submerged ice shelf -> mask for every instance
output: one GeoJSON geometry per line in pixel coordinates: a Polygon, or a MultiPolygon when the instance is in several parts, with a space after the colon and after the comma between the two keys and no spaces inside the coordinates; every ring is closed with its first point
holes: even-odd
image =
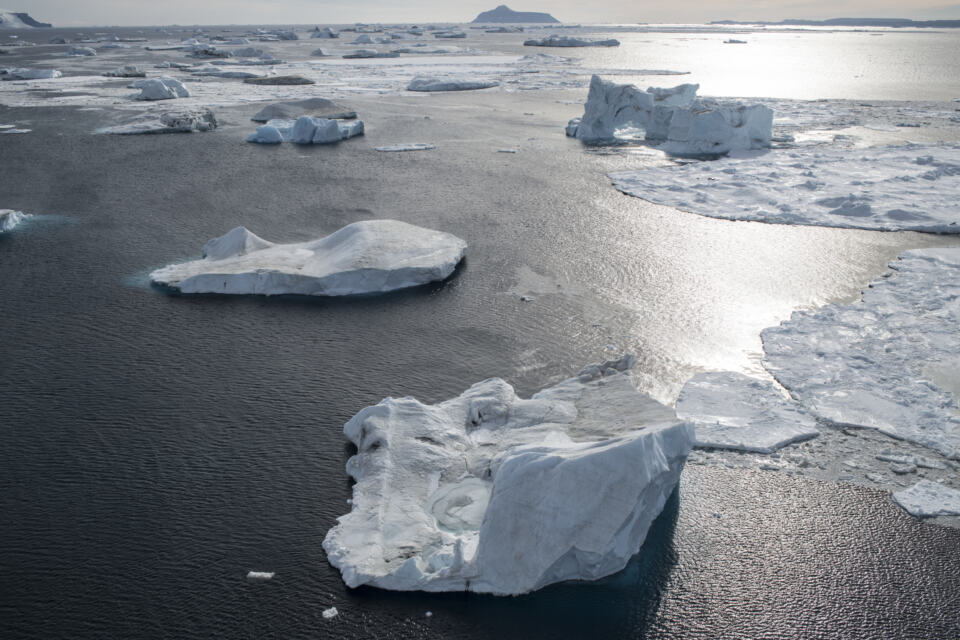
{"type": "Polygon", "coordinates": [[[693,441],[693,427],[677,419],[673,411],[637,391],[628,373],[634,358],[629,356],[586,368],[577,376],[540,391],[528,400],[518,398],[510,385],[497,377],[476,384],[459,396],[436,405],[425,405],[412,398],[388,398],[362,410],[345,425],[344,432],[359,450],[347,463],[347,471],[354,479],[352,508],[328,533],[322,545],[351,588],[365,584],[396,590],[454,591],[467,590],[505,595],[525,593],[558,581],[599,578],[619,571],[638,550],[650,526],[674,489],[693,441]]]}
{"type": "Polygon", "coordinates": [[[739,157],[667,167],[609,173],[615,187],[624,193],[656,203],[715,218],[881,230],[908,230],[960,234],[960,144],[891,146],[859,149],[817,147],[772,151],[762,155],[739,157]]]}
{"type": "Polygon", "coordinates": [[[237,227],[223,236],[210,241],[204,247],[204,259],[164,267],[151,273],[151,281],[188,293],[256,294],[269,295],[291,294],[333,296],[383,292],[445,279],[450,276],[465,253],[466,243],[456,236],[393,220],[371,220],[353,223],[328,236],[304,243],[276,244],[263,240],[243,227],[237,227]]]}

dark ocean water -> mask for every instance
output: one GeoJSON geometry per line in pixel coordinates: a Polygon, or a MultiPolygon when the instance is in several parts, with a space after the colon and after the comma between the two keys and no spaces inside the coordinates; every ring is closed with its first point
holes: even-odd
{"type": "Polygon", "coordinates": [[[796,306],[852,295],[902,248],[931,242],[918,236],[731,223],[673,212],[615,194],[601,175],[622,160],[586,154],[551,128],[534,129],[514,116],[452,108],[441,99],[424,106],[442,143],[434,154],[376,154],[377,136],[423,140],[426,123],[407,106],[367,103],[368,138],[326,149],[264,148],[240,142],[252,126],[237,112],[222,113],[223,128],[212,134],[120,138],[88,135],[102,121],[100,113],[52,107],[41,112],[0,108],[0,122],[29,120],[34,132],[0,139],[1,206],[39,214],[0,241],[0,638],[219,637],[371,637],[530,638],[593,637],[948,638],[960,636],[960,531],[918,523],[878,492],[742,471],[689,468],[677,493],[629,569],[600,583],[559,585],[519,598],[391,593],[370,589],[347,590],[319,545],[350,497],[342,424],[358,410],[388,395],[412,395],[429,402],[450,398],[480,379],[499,374],[527,395],[606,355],[605,344],[639,352],[638,385],[668,395],[692,370],[731,363],[744,367],[759,330],[796,306]],[[467,261],[449,281],[390,295],[332,300],[168,295],[145,284],[149,269],[197,255],[204,241],[242,223],[271,241],[294,241],[322,235],[355,220],[388,216],[456,233],[470,243],[467,261]],[[542,136],[518,157],[493,153],[485,141],[493,126],[503,135],[542,136]],[[522,303],[515,290],[531,278],[536,300],[522,303]],[[247,582],[248,570],[277,572],[271,582],[247,582]],[[329,605],[341,611],[333,621],[320,616],[329,605]]]}

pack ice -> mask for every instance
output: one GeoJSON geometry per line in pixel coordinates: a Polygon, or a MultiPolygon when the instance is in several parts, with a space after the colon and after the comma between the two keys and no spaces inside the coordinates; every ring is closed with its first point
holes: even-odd
{"type": "Polygon", "coordinates": [[[419,285],[447,278],[463,257],[467,244],[456,236],[394,220],[371,220],[353,223],[324,238],[296,244],[275,244],[260,238],[243,227],[238,227],[203,246],[203,259],[164,267],[151,273],[151,281],[189,293],[255,294],[268,295],[291,294],[329,296],[382,292],[419,285]]]}
{"type": "Polygon", "coordinates": [[[584,115],[569,122],[566,134],[588,143],[616,143],[618,129],[630,127],[643,129],[647,140],[660,144],[660,148],[669,153],[682,156],[715,155],[727,153],[734,150],[769,148],[772,134],[772,111],[764,105],[746,105],[739,103],[720,103],[716,101],[696,98],[697,84],[685,84],[670,88],[648,88],[645,92],[633,85],[612,83],[594,75],[591,80],[584,115]]]}
{"type": "Polygon", "coordinates": [[[851,149],[815,147],[773,151],[760,157],[738,157],[671,167],[612,173],[608,175],[618,190],[649,201],[716,218],[892,231],[909,230],[939,233],[960,233],[960,144],[912,145],[851,149]]]}
{"type": "Polygon", "coordinates": [[[354,480],[352,508],[328,533],[322,546],[349,586],[370,585],[393,590],[472,591],[505,595],[525,593],[564,580],[599,578],[621,570],[642,544],[649,528],[676,486],[693,441],[693,427],[677,419],[673,411],[635,390],[629,372],[633,356],[586,367],[578,375],[521,400],[506,381],[494,378],[475,384],[458,397],[430,406],[411,398],[389,398],[362,410],[344,425],[344,433],[359,449],[346,465],[354,480]]]}

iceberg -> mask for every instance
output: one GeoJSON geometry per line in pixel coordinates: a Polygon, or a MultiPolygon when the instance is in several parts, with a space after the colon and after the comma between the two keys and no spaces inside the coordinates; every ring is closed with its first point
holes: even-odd
{"type": "Polygon", "coordinates": [[[960,209],[955,205],[960,199],[960,144],[920,145],[916,144],[851,150],[816,147],[775,151],[759,157],[726,158],[712,162],[691,163],[683,166],[610,173],[614,186],[622,192],[656,203],[715,218],[891,231],[907,230],[955,234],[960,232],[960,209]]]}
{"type": "Polygon", "coordinates": [[[170,77],[162,76],[161,77],[138,81],[134,82],[134,88],[138,88],[142,91],[133,98],[136,100],[146,100],[153,101],[189,97],[189,92],[180,81],[170,77]]]}
{"type": "Polygon", "coordinates": [[[914,517],[927,517],[960,515],[960,491],[945,486],[939,483],[926,480],[922,480],[907,489],[893,493],[893,500],[914,517]]]}
{"type": "Polygon", "coordinates": [[[97,133],[124,135],[201,132],[210,131],[216,128],[218,124],[213,112],[207,109],[187,110],[157,114],[146,114],[139,116],[124,124],[98,129],[97,133]]]}
{"type": "Polygon", "coordinates": [[[331,144],[354,136],[363,135],[364,131],[364,124],[359,119],[344,123],[334,119],[310,117],[305,115],[293,120],[270,120],[247,138],[247,142],[256,143],[273,144],[281,142],[292,142],[298,144],[331,144]]]}
{"type": "Polygon", "coordinates": [[[339,613],[336,607],[331,607],[322,611],[322,617],[325,619],[331,619],[337,616],[339,613]]]}
{"type": "Polygon", "coordinates": [[[7,29],[52,28],[50,23],[40,23],[25,12],[16,12],[0,9],[0,30],[7,29]]]}
{"type": "Polygon", "coordinates": [[[613,39],[593,40],[553,34],[543,38],[525,40],[523,44],[527,46],[552,47],[609,47],[620,46],[620,41],[613,39]]]}
{"type": "Polygon", "coordinates": [[[260,238],[243,227],[238,227],[204,245],[204,259],[165,267],[152,272],[150,276],[153,282],[187,293],[203,293],[275,295],[288,294],[334,296],[384,292],[442,280],[451,275],[465,253],[466,243],[456,236],[394,220],[371,220],[353,223],[328,236],[307,242],[291,244],[274,244],[260,238]]]}
{"type": "Polygon", "coordinates": [[[52,69],[22,68],[8,69],[2,76],[4,80],[23,80],[50,79],[62,77],[62,73],[58,70],[52,69]]]}
{"type": "Polygon", "coordinates": [[[559,21],[550,14],[541,12],[522,12],[514,11],[505,5],[499,5],[494,9],[480,13],[471,23],[559,23],[559,21]]]}
{"type": "Polygon", "coordinates": [[[140,77],[145,77],[146,73],[138,67],[134,65],[126,65],[104,73],[104,76],[111,77],[127,78],[140,77]]]}
{"type": "Polygon", "coordinates": [[[446,39],[461,39],[466,38],[466,33],[461,31],[445,31],[432,34],[435,38],[446,39]]]}
{"type": "Polygon", "coordinates": [[[253,580],[270,580],[275,576],[275,572],[271,572],[255,571],[252,570],[247,573],[247,578],[253,580]]]}
{"type": "Polygon", "coordinates": [[[318,25],[314,30],[310,31],[310,37],[313,38],[324,39],[328,39],[339,38],[339,33],[334,31],[329,27],[325,27],[321,29],[318,25]]]}
{"type": "Polygon", "coordinates": [[[410,82],[407,87],[408,91],[428,92],[437,91],[460,91],[484,89],[498,86],[500,82],[468,78],[455,78],[451,79],[425,76],[416,76],[410,82]]]}
{"type": "Polygon", "coordinates": [[[566,134],[588,143],[608,143],[617,141],[617,130],[624,127],[636,127],[644,129],[646,139],[659,144],[665,152],[682,156],[719,155],[735,150],[764,149],[771,145],[773,111],[763,105],[728,104],[696,98],[697,84],[685,84],[670,88],[648,88],[645,92],[633,85],[612,83],[594,75],[591,80],[584,115],[568,122],[566,134]]]}
{"type": "Polygon", "coordinates": [[[771,383],[732,372],[697,373],[683,388],[676,402],[676,411],[679,418],[691,422],[696,428],[696,447],[727,449],[761,453],[770,453],[787,445],[819,436],[815,418],[804,412],[796,403],[780,394],[771,383]]]}
{"type": "Polygon", "coordinates": [[[909,250],[890,266],[895,272],[870,284],[859,303],[828,305],[818,309],[794,312],[788,321],[760,333],[765,351],[764,366],[811,415],[841,426],[874,429],[895,439],[910,442],[932,450],[948,458],[960,459],[960,414],[957,410],[957,373],[960,369],[960,340],[956,340],[960,313],[960,248],[909,250]]]}
{"type": "Polygon", "coordinates": [[[66,55],[75,57],[90,56],[96,56],[97,52],[93,49],[89,47],[72,47],[67,51],[66,55]]]}
{"type": "Polygon", "coordinates": [[[8,209],[0,209],[0,233],[2,233],[10,231],[24,220],[28,216],[22,212],[8,209]]]}
{"type": "Polygon", "coordinates": [[[308,115],[319,118],[338,119],[353,119],[357,117],[356,112],[340,104],[325,98],[311,98],[302,100],[279,102],[266,106],[250,119],[257,122],[266,122],[273,119],[288,120],[295,119],[303,115],[308,115]]]}
{"type": "Polygon", "coordinates": [[[650,526],[676,486],[693,441],[693,426],[678,420],[672,410],[635,390],[629,373],[634,357],[628,354],[620,359],[586,367],[578,375],[521,400],[507,382],[494,378],[477,383],[457,397],[435,405],[425,405],[413,398],[388,398],[359,412],[344,425],[344,433],[359,449],[347,464],[347,471],[354,479],[352,508],[327,534],[322,546],[348,586],[370,585],[393,590],[471,591],[505,595],[522,594],[559,581],[596,579],[619,571],[640,548],[650,526]]]}

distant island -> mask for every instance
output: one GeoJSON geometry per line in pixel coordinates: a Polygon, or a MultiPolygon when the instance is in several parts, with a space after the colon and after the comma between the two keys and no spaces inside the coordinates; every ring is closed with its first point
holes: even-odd
{"type": "Polygon", "coordinates": [[[492,10],[480,13],[471,23],[559,23],[559,21],[549,14],[540,12],[520,12],[514,11],[505,5],[501,5],[492,10]]]}
{"type": "Polygon", "coordinates": [[[51,28],[52,24],[39,22],[33,18],[26,12],[15,12],[3,9],[0,9],[0,29],[42,28],[51,28]]]}
{"type": "Polygon", "coordinates": [[[909,19],[883,18],[833,18],[835,19],[818,20],[789,19],[777,22],[720,20],[708,23],[714,25],[751,25],[780,26],[832,26],[855,27],[885,27],[902,28],[906,27],[935,28],[960,28],[960,19],[954,20],[940,20],[916,21],[909,19]]]}

